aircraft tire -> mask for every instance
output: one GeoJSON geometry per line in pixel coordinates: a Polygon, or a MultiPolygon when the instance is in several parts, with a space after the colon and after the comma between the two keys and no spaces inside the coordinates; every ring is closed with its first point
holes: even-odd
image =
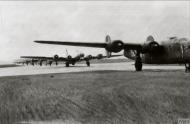
{"type": "Polygon", "coordinates": [[[135,66],[136,71],[142,71],[142,62],[141,57],[136,57],[135,66]]]}
{"type": "Polygon", "coordinates": [[[186,63],[188,64],[185,64],[185,72],[190,72],[190,63],[186,63]]]}
{"type": "Polygon", "coordinates": [[[69,62],[66,62],[66,67],[69,67],[69,62]]]}
{"type": "Polygon", "coordinates": [[[51,67],[52,63],[51,60],[49,64],[51,67]]]}

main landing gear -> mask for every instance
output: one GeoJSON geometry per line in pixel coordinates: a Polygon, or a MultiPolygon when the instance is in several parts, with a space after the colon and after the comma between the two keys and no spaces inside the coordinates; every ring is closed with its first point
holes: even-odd
{"type": "Polygon", "coordinates": [[[190,72],[190,63],[185,63],[185,72],[190,72]]]}
{"type": "Polygon", "coordinates": [[[86,61],[87,66],[89,67],[90,66],[90,62],[88,61],[86,61]]]}
{"type": "Polygon", "coordinates": [[[69,67],[69,62],[64,63],[66,64],[66,67],[69,67]]]}
{"type": "Polygon", "coordinates": [[[39,65],[42,66],[42,61],[40,61],[39,65]]]}
{"type": "Polygon", "coordinates": [[[72,65],[75,65],[75,62],[73,62],[72,65]]]}
{"type": "Polygon", "coordinates": [[[140,56],[140,52],[137,51],[136,56],[135,63],[135,67],[136,71],[142,71],[142,60],[140,56]]]}
{"type": "Polygon", "coordinates": [[[50,67],[51,66],[53,62],[51,60],[49,63],[50,67]]]}
{"type": "Polygon", "coordinates": [[[32,62],[31,65],[34,66],[34,62],[32,62]]]}

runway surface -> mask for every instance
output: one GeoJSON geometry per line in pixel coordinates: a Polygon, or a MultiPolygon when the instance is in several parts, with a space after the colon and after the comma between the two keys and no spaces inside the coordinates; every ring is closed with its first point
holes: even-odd
{"type": "MultiPolygon", "coordinates": [[[[0,77],[6,76],[10,76],[27,75],[45,74],[52,73],[63,73],[76,72],[93,71],[110,70],[114,70],[131,71],[135,71],[134,64],[134,62],[123,62],[121,63],[109,63],[93,64],[92,63],[90,67],[88,67],[84,64],[76,64],[75,66],[65,67],[65,65],[57,65],[59,66],[54,65],[50,67],[51,66],[20,66],[16,67],[0,68],[0,77]]],[[[157,70],[184,70],[185,68],[184,66],[172,65],[145,65],[147,64],[143,65],[143,70],[150,70],[148,69],[157,70]]]]}

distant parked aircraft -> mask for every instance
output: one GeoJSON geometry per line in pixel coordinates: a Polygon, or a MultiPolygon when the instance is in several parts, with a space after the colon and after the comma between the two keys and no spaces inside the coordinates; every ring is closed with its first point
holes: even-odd
{"type": "Polygon", "coordinates": [[[86,61],[87,66],[90,66],[90,60],[95,59],[101,59],[109,57],[114,57],[121,56],[123,55],[116,55],[108,56],[104,56],[101,54],[99,54],[96,56],[89,55],[85,56],[85,55],[81,53],[79,54],[74,57],[70,56],[72,55],[67,55],[67,57],[60,57],[57,55],[52,56],[54,57],[37,56],[21,56],[21,58],[29,59],[34,60],[38,60],[34,62],[36,63],[32,62],[34,61],[30,61],[34,64],[31,65],[33,65],[38,62],[41,67],[44,61],[45,63],[46,61],[46,65],[49,64],[51,66],[54,61],[57,66],[59,61],[60,61],[65,63],[66,67],[69,67],[70,64],[75,65],[75,63],[83,61],[86,61]]]}
{"type": "Polygon", "coordinates": [[[30,64],[34,66],[34,64],[35,64],[39,61],[35,59],[25,59],[23,60],[17,60],[13,63],[18,64],[26,65],[24,64],[29,65],[30,64]]]}

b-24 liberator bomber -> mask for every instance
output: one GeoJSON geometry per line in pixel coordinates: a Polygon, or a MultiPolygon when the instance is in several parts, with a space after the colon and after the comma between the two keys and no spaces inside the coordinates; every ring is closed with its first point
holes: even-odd
{"type": "Polygon", "coordinates": [[[111,40],[110,36],[107,35],[104,43],[96,42],[84,42],[58,41],[50,41],[38,40],[33,42],[48,44],[63,45],[78,46],[89,47],[102,48],[106,49],[109,52],[117,53],[124,49],[124,56],[131,59],[135,60],[135,67],[136,71],[141,71],[142,69],[142,63],[151,64],[185,64],[185,66],[186,70],[190,70],[190,42],[187,38],[183,38],[171,37],[167,40],[159,42],[155,41],[153,37],[154,36],[148,36],[145,42],[141,44],[139,43],[126,43],[121,40],[111,40]]]}

